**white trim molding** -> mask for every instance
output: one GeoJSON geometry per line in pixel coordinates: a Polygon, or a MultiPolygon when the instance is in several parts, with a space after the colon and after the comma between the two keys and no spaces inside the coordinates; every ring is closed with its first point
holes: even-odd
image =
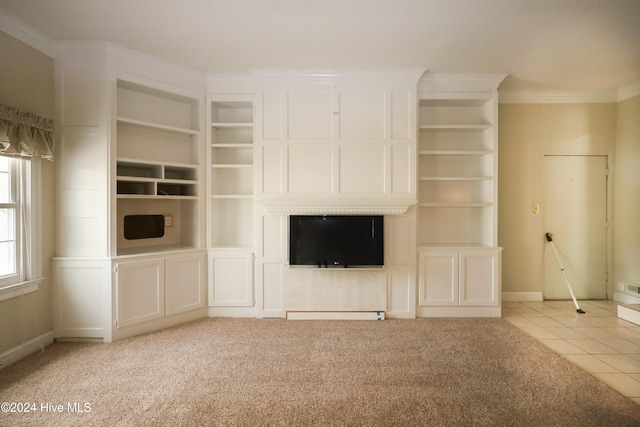
{"type": "Polygon", "coordinates": [[[626,85],[619,88],[617,92],[617,101],[620,102],[640,95],[640,81],[637,81],[626,85]]]}
{"type": "Polygon", "coordinates": [[[496,90],[503,80],[507,77],[507,73],[439,73],[425,72],[418,82],[418,93],[447,92],[458,92],[462,91],[479,92],[496,90]]]}
{"type": "Polygon", "coordinates": [[[544,103],[613,103],[618,102],[618,90],[614,89],[602,89],[604,90],[580,91],[544,91],[510,90],[499,91],[499,103],[505,104],[508,103],[521,103],[525,104],[544,103]]]}
{"type": "Polygon", "coordinates": [[[37,351],[44,351],[44,347],[45,347],[53,343],[53,332],[51,331],[31,339],[0,354],[0,370],[20,360],[37,351]]]}
{"type": "Polygon", "coordinates": [[[41,279],[37,279],[19,283],[14,285],[7,286],[0,289],[0,301],[11,299],[20,296],[25,295],[29,293],[39,291],[39,283],[44,279],[40,278],[41,279]]]}
{"type": "Polygon", "coordinates": [[[342,204],[336,202],[332,203],[330,202],[324,203],[320,201],[293,201],[271,200],[258,200],[270,214],[290,214],[309,215],[316,214],[320,215],[325,214],[340,215],[338,214],[349,215],[375,214],[382,215],[401,215],[406,213],[409,207],[416,203],[408,201],[396,204],[384,203],[354,203],[354,202],[342,204]]]}
{"type": "Polygon", "coordinates": [[[23,20],[4,9],[0,7],[0,30],[5,32],[20,41],[30,46],[51,58],[55,58],[56,50],[56,41],[33,27],[23,20]]]}
{"type": "Polygon", "coordinates": [[[627,294],[620,292],[614,292],[613,296],[613,300],[620,303],[627,304],[640,304],[640,298],[637,297],[632,295],[627,294]]]}

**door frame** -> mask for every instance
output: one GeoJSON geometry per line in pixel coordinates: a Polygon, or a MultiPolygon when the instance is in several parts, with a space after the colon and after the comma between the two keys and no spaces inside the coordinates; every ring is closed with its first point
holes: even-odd
{"type": "MultiPolygon", "coordinates": [[[[606,227],[605,231],[606,235],[605,243],[606,273],[606,296],[608,300],[613,300],[616,289],[612,281],[613,254],[612,253],[613,244],[612,237],[612,214],[613,200],[612,193],[613,173],[612,166],[614,163],[613,153],[589,153],[567,152],[562,151],[558,152],[549,151],[551,152],[543,152],[540,159],[540,177],[541,201],[546,200],[544,166],[545,157],[555,156],[588,157],[604,157],[606,165],[606,192],[605,196],[606,202],[606,210],[605,214],[606,220],[606,227]]],[[[542,226],[544,227],[546,223],[546,206],[542,211],[542,226]]],[[[545,284],[543,283],[541,292],[544,298],[544,292],[545,284]]]]}

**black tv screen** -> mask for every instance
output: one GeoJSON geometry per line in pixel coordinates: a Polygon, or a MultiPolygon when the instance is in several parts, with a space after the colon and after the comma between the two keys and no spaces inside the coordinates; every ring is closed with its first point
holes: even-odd
{"type": "Polygon", "coordinates": [[[289,265],[300,266],[309,265],[328,268],[370,267],[384,266],[384,243],[383,216],[335,215],[291,215],[290,220],[289,265]]]}

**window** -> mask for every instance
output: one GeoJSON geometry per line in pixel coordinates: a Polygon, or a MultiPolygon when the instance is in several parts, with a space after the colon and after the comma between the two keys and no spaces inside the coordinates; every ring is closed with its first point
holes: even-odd
{"type": "Polygon", "coordinates": [[[37,282],[40,277],[40,268],[39,263],[34,263],[34,246],[31,242],[40,242],[39,236],[33,233],[39,230],[39,218],[36,200],[32,197],[34,187],[38,189],[39,159],[27,159],[19,157],[0,156],[0,300],[14,297],[38,289],[37,282]]]}
{"type": "Polygon", "coordinates": [[[20,281],[20,252],[19,248],[20,226],[20,202],[18,196],[19,173],[16,169],[20,166],[16,160],[5,157],[0,157],[0,286],[4,286],[16,283],[20,281]]]}

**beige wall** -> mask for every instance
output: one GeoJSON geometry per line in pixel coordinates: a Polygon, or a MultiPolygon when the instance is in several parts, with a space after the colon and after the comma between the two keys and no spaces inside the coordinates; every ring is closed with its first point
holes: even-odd
{"type": "Polygon", "coordinates": [[[619,103],[617,113],[617,140],[614,182],[615,191],[613,201],[613,274],[612,281],[615,287],[618,282],[631,283],[640,286],[640,95],[619,103]]]}
{"type": "MultiPolygon", "coordinates": [[[[42,160],[43,198],[43,228],[42,255],[44,281],[40,284],[40,291],[23,296],[0,302],[0,354],[29,340],[42,334],[52,331],[51,298],[51,259],[54,248],[55,200],[54,167],[53,162],[42,160]]],[[[0,103],[39,115],[46,118],[54,118],[53,59],[24,44],[3,32],[0,32],[0,103]]]]}
{"type": "MultiPolygon", "coordinates": [[[[499,104],[499,216],[498,221],[499,245],[503,247],[503,292],[544,292],[544,270],[543,259],[545,240],[544,220],[542,163],[544,154],[596,154],[614,156],[616,140],[616,103],[600,103],[596,104],[499,104]],[[534,203],[540,203],[540,213],[536,214],[531,211],[534,203]]],[[[636,145],[636,156],[639,149],[636,145]]]]}

